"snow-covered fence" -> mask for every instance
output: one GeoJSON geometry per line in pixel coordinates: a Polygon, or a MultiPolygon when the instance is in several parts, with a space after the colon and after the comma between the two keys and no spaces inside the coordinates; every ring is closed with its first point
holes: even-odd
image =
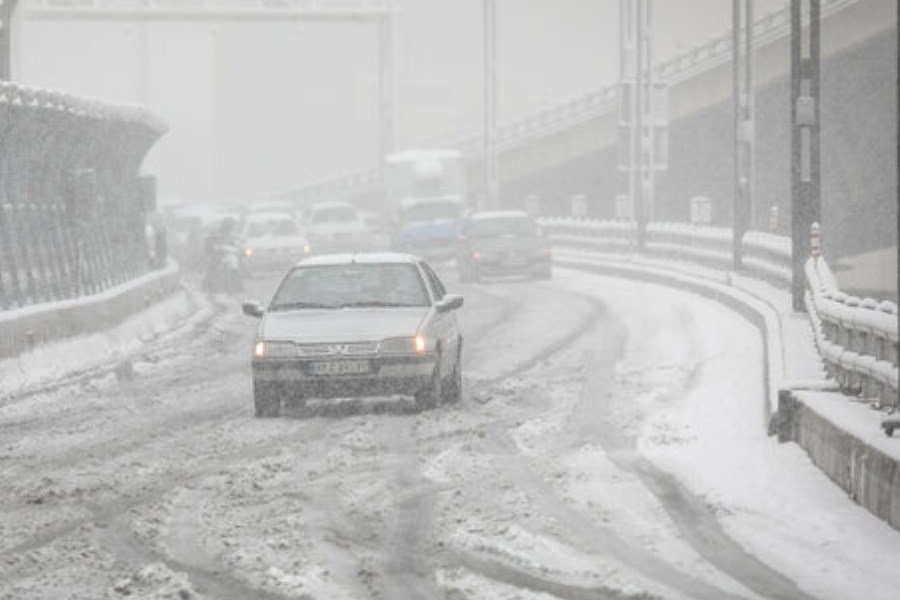
{"type": "Polygon", "coordinates": [[[876,400],[882,406],[900,408],[898,399],[898,306],[888,301],[879,302],[871,298],[860,299],[840,291],[825,260],[810,258],[805,267],[808,288],[807,309],[813,321],[816,343],[828,371],[846,393],[876,400]]]}
{"type": "MultiPolygon", "coordinates": [[[[649,223],[647,227],[646,251],[649,255],[667,259],[683,261],[716,269],[729,270],[733,265],[731,229],[682,223],[649,223]]],[[[636,251],[636,225],[629,221],[604,221],[585,219],[559,218],[543,218],[540,222],[549,235],[553,246],[589,252],[618,254],[636,251]]],[[[744,238],[744,266],[746,271],[753,276],[783,287],[789,286],[791,279],[791,255],[789,238],[768,233],[748,232],[744,238]]]]}
{"type": "Polygon", "coordinates": [[[149,259],[145,236],[145,201],[150,188],[140,175],[140,166],[149,148],[166,129],[164,123],[139,108],[112,106],[59,93],[0,82],[0,311],[95,293],[136,277],[149,269],[149,259]]]}

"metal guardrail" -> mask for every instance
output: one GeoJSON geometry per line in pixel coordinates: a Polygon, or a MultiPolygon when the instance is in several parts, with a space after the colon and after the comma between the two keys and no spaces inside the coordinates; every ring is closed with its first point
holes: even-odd
{"type": "Polygon", "coordinates": [[[898,307],[892,302],[875,300],[871,298],[860,299],[840,291],[826,262],[821,258],[810,258],[805,267],[808,291],[806,299],[807,309],[813,320],[816,343],[828,371],[847,394],[875,399],[879,405],[899,409],[898,392],[898,307]]]}
{"type": "MultiPolygon", "coordinates": [[[[881,406],[900,409],[898,398],[898,307],[892,302],[856,298],[840,291],[824,259],[811,259],[806,267],[806,281],[809,291],[807,303],[819,352],[828,372],[848,395],[873,399],[881,406]]],[[[730,229],[678,223],[650,223],[647,228],[646,250],[648,254],[727,271],[733,267],[730,229]]],[[[622,258],[637,252],[635,224],[629,221],[603,221],[569,218],[542,218],[539,223],[548,232],[552,246],[622,258]]],[[[788,237],[762,232],[748,232],[743,239],[745,273],[789,290],[791,280],[791,241],[788,237]]]]}
{"type": "Polygon", "coordinates": [[[138,173],[146,152],[166,128],[164,123],[143,109],[109,105],[60,93],[0,82],[0,311],[96,293],[137,276],[151,268],[145,237],[147,187],[138,173]]]}

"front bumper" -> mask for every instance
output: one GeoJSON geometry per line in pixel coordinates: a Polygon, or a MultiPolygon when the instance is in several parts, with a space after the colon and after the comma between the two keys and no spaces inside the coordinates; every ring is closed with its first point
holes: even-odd
{"type": "Polygon", "coordinates": [[[253,359],[252,364],[254,385],[262,384],[276,387],[281,395],[287,398],[326,398],[375,396],[399,394],[412,396],[429,386],[437,361],[433,353],[419,356],[382,356],[361,358],[321,359],[253,359]],[[352,363],[367,363],[367,372],[359,374],[336,374],[322,375],[313,373],[314,363],[352,363]]]}

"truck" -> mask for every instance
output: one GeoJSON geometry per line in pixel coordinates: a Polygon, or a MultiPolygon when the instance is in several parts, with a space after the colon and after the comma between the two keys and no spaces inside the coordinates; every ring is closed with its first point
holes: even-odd
{"type": "Polygon", "coordinates": [[[386,199],[391,209],[394,228],[391,245],[394,250],[414,254],[433,261],[451,260],[455,255],[462,230],[462,220],[469,208],[466,201],[464,156],[462,152],[451,149],[426,149],[422,150],[409,150],[392,154],[386,157],[386,199]]]}

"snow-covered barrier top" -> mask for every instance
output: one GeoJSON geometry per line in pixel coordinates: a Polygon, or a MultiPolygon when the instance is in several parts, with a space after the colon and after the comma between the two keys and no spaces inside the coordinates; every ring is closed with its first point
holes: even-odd
{"type": "MultiPolygon", "coordinates": [[[[829,370],[847,392],[855,394],[862,393],[889,405],[896,405],[898,373],[897,363],[898,329],[898,307],[892,302],[856,298],[840,291],[824,259],[820,258],[806,265],[806,283],[810,291],[810,311],[819,351],[829,370]]],[[[668,260],[675,260],[726,271],[733,268],[731,229],[701,226],[685,223],[651,223],[647,225],[645,249],[647,253],[668,260]]],[[[603,255],[622,256],[637,252],[635,223],[628,221],[605,221],[570,218],[543,218],[538,221],[548,233],[554,246],[603,255]]],[[[791,239],[766,232],[748,232],[743,239],[743,267],[748,274],[789,289],[791,281],[791,239]]]]}
{"type": "Polygon", "coordinates": [[[852,296],[838,289],[834,276],[823,258],[810,259],[805,266],[808,289],[807,306],[812,319],[818,347],[829,371],[848,393],[878,399],[881,404],[898,407],[898,381],[900,377],[898,366],[898,306],[892,302],[852,296]]]}
{"type": "Polygon", "coordinates": [[[144,235],[146,219],[145,210],[153,187],[140,177],[140,167],[150,147],[166,130],[165,123],[143,108],[107,104],[54,91],[33,88],[0,81],[0,172],[4,184],[0,188],[0,311],[51,301],[68,299],[96,293],[140,275],[149,269],[149,254],[144,235]]]}
{"type": "MultiPolygon", "coordinates": [[[[688,223],[666,222],[648,223],[645,249],[649,254],[676,260],[682,260],[711,268],[728,270],[733,268],[732,241],[731,229],[726,228],[696,225],[688,223]]],[[[568,218],[543,218],[539,220],[556,245],[597,252],[631,252],[636,250],[636,227],[633,221],[580,219],[568,218]]],[[[745,268],[753,275],[783,287],[789,286],[791,279],[791,246],[789,238],[763,232],[748,232],[743,239],[745,268]]]]}

